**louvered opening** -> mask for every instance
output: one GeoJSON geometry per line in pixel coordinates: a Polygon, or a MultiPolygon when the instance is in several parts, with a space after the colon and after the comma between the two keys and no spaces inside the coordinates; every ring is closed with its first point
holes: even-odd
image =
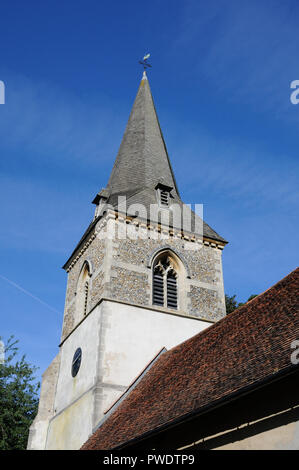
{"type": "Polygon", "coordinates": [[[84,315],[86,315],[87,311],[88,294],[89,288],[89,283],[87,280],[85,283],[84,290],[85,288],[84,303],[84,315]]]}
{"type": "Polygon", "coordinates": [[[167,277],[167,306],[168,308],[177,309],[177,281],[176,277],[174,273],[169,273],[167,277]]]}
{"type": "Polygon", "coordinates": [[[160,195],[161,204],[165,206],[168,206],[169,202],[169,193],[167,191],[163,190],[161,190],[160,195]]]}
{"type": "Polygon", "coordinates": [[[164,304],[164,284],[163,275],[159,270],[155,270],[154,274],[153,275],[153,304],[156,305],[163,306],[164,304]]]}
{"type": "Polygon", "coordinates": [[[167,308],[174,309],[178,309],[178,290],[177,286],[178,282],[177,277],[177,273],[173,259],[166,253],[157,260],[154,266],[153,271],[153,304],[167,308]]]}
{"type": "Polygon", "coordinates": [[[89,282],[90,274],[90,270],[89,265],[87,261],[85,261],[81,270],[77,284],[76,297],[76,303],[75,307],[76,311],[75,318],[75,323],[79,322],[88,312],[88,308],[90,291],[90,280],[89,282]]]}

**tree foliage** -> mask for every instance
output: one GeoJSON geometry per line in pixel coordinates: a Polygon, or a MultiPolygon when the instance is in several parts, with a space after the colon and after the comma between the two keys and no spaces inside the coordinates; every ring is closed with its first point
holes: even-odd
{"type": "Polygon", "coordinates": [[[0,450],[19,450],[26,449],[30,424],[31,424],[37,412],[38,402],[38,392],[40,384],[35,382],[35,371],[38,369],[28,363],[24,355],[17,361],[18,349],[17,342],[12,335],[7,342],[5,348],[5,360],[0,366],[0,450]]]}
{"type": "Polygon", "coordinates": [[[236,295],[230,296],[229,297],[226,293],[225,298],[226,308],[226,312],[227,314],[231,313],[235,310],[241,306],[246,304],[248,302],[257,296],[256,294],[251,295],[247,300],[246,302],[237,302],[236,297],[236,295]]]}

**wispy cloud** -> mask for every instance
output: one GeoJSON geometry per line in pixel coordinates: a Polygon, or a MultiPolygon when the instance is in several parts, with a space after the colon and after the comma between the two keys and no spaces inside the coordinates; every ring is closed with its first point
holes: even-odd
{"type": "Polygon", "coordinates": [[[26,295],[32,298],[36,301],[45,306],[49,309],[61,315],[61,312],[60,312],[56,309],[45,302],[38,297],[33,294],[16,283],[0,274],[0,278],[14,287],[26,295]]]}
{"type": "Polygon", "coordinates": [[[174,146],[176,157],[176,170],[184,184],[188,197],[194,194],[204,198],[208,194],[214,194],[221,198],[225,197],[237,203],[241,203],[243,207],[249,207],[268,209],[273,205],[273,210],[284,207],[291,211],[299,203],[298,169],[298,161],[283,154],[270,153],[254,143],[241,141],[235,137],[233,141],[213,136],[198,127],[195,134],[184,129],[182,141],[177,136],[181,135],[175,124],[172,123],[174,126],[172,134],[176,136],[174,146]],[[183,162],[180,155],[184,155],[183,162]]]}
{"type": "Polygon", "coordinates": [[[115,149],[111,140],[111,133],[119,128],[121,120],[119,113],[115,112],[114,104],[105,94],[97,93],[80,98],[69,92],[58,88],[55,84],[38,81],[33,81],[25,77],[10,76],[6,78],[7,88],[6,105],[2,107],[0,118],[0,140],[2,148],[17,149],[22,148],[24,154],[32,155],[36,160],[36,155],[47,164],[50,157],[53,165],[59,165],[59,160],[71,162],[75,164],[81,161],[85,166],[93,164],[97,158],[105,161],[115,149]]]}
{"type": "Polygon", "coordinates": [[[217,0],[207,6],[206,2],[190,1],[186,3],[181,28],[173,47],[173,54],[180,50],[189,51],[188,60],[192,57],[192,71],[212,83],[216,94],[229,90],[225,98],[245,103],[260,110],[269,110],[276,112],[279,118],[286,117],[280,113],[288,111],[288,119],[299,121],[298,113],[294,113],[289,101],[290,89],[290,82],[294,79],[299,77],[299,67],[297,57],[298,22],[299,12],[295,2],[269,1],[254,0],[245,2],[217,0]]]}
{"type": "Polygon", "coordinates": [[[67,254],[90,222],[93,214],[91,205],[88,211],[88,204],[91,198],[85,185],[77,188],[73,186],[71,191],[66,190],[67,186],[55,186],[52,181],[36,178],[27,178],[23,175],[0,175],[0,192],[2,202],[0,208],[1,221],[0,232],[0,237],[2,249],[15,249],[29,251],[42,251],[53,253],[67,254]]]}
{"type": "Polygon", "coordinates": [[[2,247],[29,250],[42,250],[59,253],[68,253],[73,245],[81,236],[92,216],[92,206],[88,212],[88,205],[95,194],[105,184],[120,142],[113,138],[114,132],[119,135],[126,119],[120,113],[115,111],[116,104],[108,97],[100,93],[90,94],[81,98],[52,84],[11,75],[7,80],[7,98],[5,106],[1,107],[0,122],[0,200],[0,211],[1,221],[0,236],[2,247]]]}

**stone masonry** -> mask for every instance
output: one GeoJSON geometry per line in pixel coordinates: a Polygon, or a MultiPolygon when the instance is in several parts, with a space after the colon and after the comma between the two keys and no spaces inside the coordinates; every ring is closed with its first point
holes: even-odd
{"type": "MultiPolygon", "coordinates": [[[[177,313],[184,315],[201,318],[212,322],[217,321],[225,315],[225,310],[221,256],[223,245],[210,242],[203,240],[187,239],[178,233],[171,233],[168,237],[155,239],[147,226],[143,227],[143,236],[136,239],[125,238],[121,240],[117,235],[118,227],[126,222],[111,213],[106,218],[96,225],[94,232],[90,237],[91,241],[86,249],[74,254],[70,261],[68,269],[68,279],[63,329],[62,336],[62,341],[68,336],[75,327],[76,291],[78,279],[83,265],[87,260],[91,267],[91,278],[87,314],[104,298],[142,306],[151,306],[151,280],[152,272],[150,263],[156,252],[162,249],[173,251],[183,262],[185,269],[185,276],[184,291],[179,295],[184,296],[184,310],[179,309],[177,313]],[[105,233],[109,222],[115,229],[115,237],[109,239],[105,233]]],[[[135,218],[134,229],[139,225],[135,218]]]]}

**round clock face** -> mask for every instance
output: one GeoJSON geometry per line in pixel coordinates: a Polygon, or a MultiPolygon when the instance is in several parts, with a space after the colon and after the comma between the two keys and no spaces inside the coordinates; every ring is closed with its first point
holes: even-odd
{"type": "Polygon", "coordinates": [[[77,374],[79,370],[81,364],[82,352],[81,348],[78,348],[75,352],[74,356],[73,357],[71,372],[72,372],[72,377],[75,377],[77,374]]]}

